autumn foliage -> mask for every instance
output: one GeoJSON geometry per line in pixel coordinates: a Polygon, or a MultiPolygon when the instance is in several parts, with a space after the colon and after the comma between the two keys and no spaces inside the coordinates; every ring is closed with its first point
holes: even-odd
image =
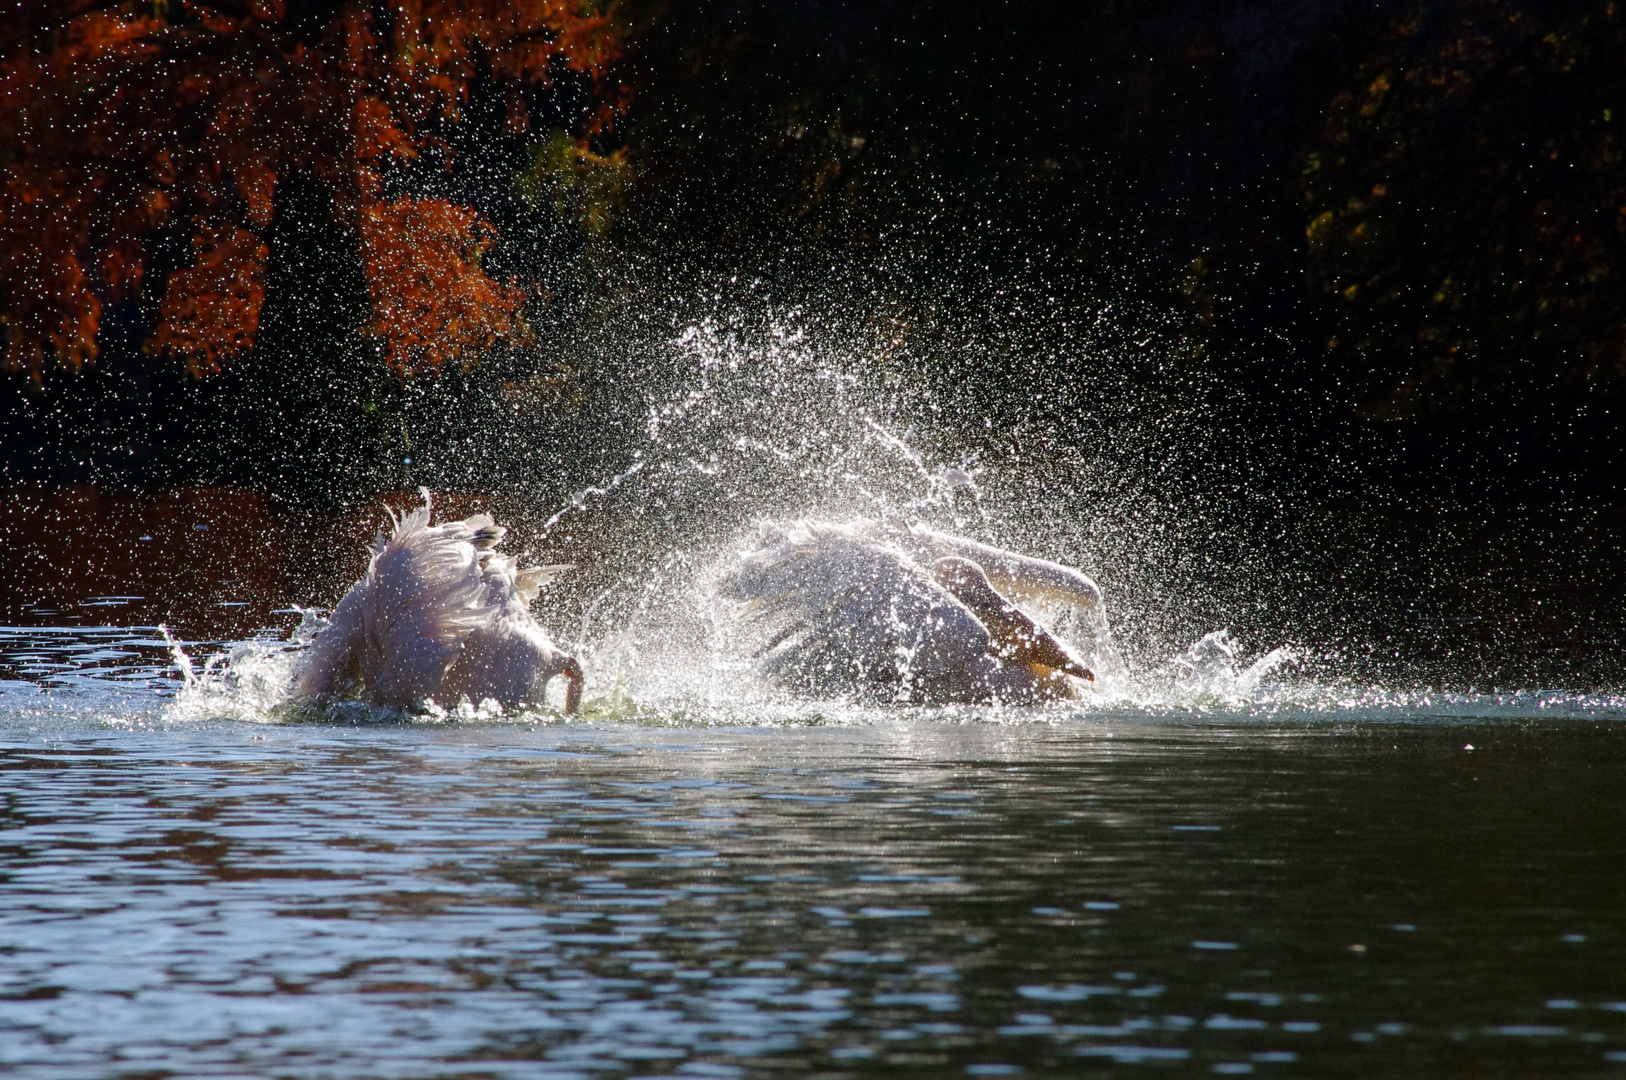
{"type": "Polygon", "coordinates": [[[347,0],[20,0],[0,15],[0,305],[5,367],[38,380],[53,363],[75,368],[94,357],[105,304],[143,294],[158,300],[147,348],[178,356],[198,375],[253,347],[265,296],[266,238],[278,187],[297,172],[314,176],[333,189],[335,213],[360,240],[372,311],[370,329],[389,364],[404,372],[472,354],[522,334],[520,289],[489,277],[480,263],[496,232],[478,213],[445,197],[417,194],[399,178],[416,158],[449,162],[454,152],[446,133],[457,123],[475,79],[487,79],[504,98],[509,130],[522,131],[530,121],[523,92],[567,68],[601,83],[622,42],[616,24],[598,0],[394,0],[388,5],[347,0]],[[154,259],[158,237],[191,237],[181,258],[154,259]],[[166,281],[145,281],[162,264],[166,281]]]}
{"type": "Polygon", "coordinates": [[[405,370],[422,363],[434,366],[466,350],[487,348],[510,329],[524,294],[485,276],[478,257],[495,238],[494,230],[472,211],[436,198],[404,198],[368,205],[359,216],[365,271],[375,315],[373,328],[393,366],[405,370]]]}

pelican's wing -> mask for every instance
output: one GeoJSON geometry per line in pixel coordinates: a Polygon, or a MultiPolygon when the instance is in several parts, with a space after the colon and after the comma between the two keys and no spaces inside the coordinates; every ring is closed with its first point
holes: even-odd
{"type": "Polygon", "coordinates": [[[447,528],[430,527],[428,503],[399,521],[390,539],[378,545],[366,575],[362,614],[366,640],[361,669],[369,698],[380,704],[410,707],[433,695],[461,640],[495,613],[483,598],[483,577],[478,552],[464,521],[447,528]]]}
{"type": "Polygon", "coordinates": [[[516,558],[495,553],[483,553],[480,557],[484,584],[484,603],[522,621],[529,621],[529,604],[536,599],[542,586],[547,584],[560,574],[572,568],[574,564],[559,564],[537,567],[519,568],[516,558]]]}
{"type": "Polygon", "coordinates": [[[895,546],[841,526],[802,523],[788,529],[767,531],[756,550],[746,553],[718,584],[718,596],[744,605],[744,621],[765,637],[759,656],[764,675],[821,693],[891,687],[904,695],[912,684],[964,669],[989,650],[988,632],[972,613],[895,546]]]}
{"type": "Polygon", "coordinates": [[[1062,641],[1059,630],[1064,625],[1080,650],[1081,662],[1098,675],[1104,671],[1125,671],[1108,622],[1101,590],[1089,576],[1073,568],[915,525],[893,541],[923,563],[950,556],[968,559],[983,569],[991,585],[1004,597],[1027,609],[1026,614],[1043,613],[1040,624],[1062,641]]]}

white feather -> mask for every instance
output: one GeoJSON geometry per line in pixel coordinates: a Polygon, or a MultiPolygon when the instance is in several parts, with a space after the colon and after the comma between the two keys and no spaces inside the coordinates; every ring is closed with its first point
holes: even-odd
{"type": "Polygon", "coordinates": [[[559,567],[519,570],[513,558],[492,551],[507,531],[485,514],[431,526],[431,502],[426,489],[424,505],[398,519],[391,513],[393,528],[389,539],[376,539],[365,575],[349,590],[334,610],[328,627],[318,634],[291,696],[301,701],[352,695],[383,707],[414,708],[431,699],[447,705],[465,696],[476,702],[492,696],[506,705],[540,702],[549,678],[569,674],[576,684],[571,691],[579,697],[580,669],[575,660],[557,649],[530,616],[528,605],[540,583],[559,571],[559,567]]]}
{"type": "Polygon", "coordinates": [[[769,640],[759,654],[760,668],[767,677],[814,693],[837,693],[852,687],[884,696],[906,697],[966,666],[989,651],[988,632],[970,611],[894,544],[848,527],[803,521],[783,530],[772,530],[719,582],[718,595],[743,604],[747,621],[764,631],[769,640]]]}

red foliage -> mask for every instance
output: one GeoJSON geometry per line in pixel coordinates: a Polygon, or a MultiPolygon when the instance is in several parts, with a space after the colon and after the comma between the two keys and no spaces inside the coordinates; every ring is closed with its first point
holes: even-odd
{"type": "Polygon", "coordinates": [[[207,0],[20,0],[0,15],[0,323],[5,329],[4,366],[38,378],[53,359],[73,369],[93,357],[102,304],[139,289],[147,263],[147,245],[160,227],[190,230],[194,263],[169,274],[150,347],[179,354],[197,374],[252,346],[264,293],[265,233],[279,179],[302,169],[327,180],[337,194],[336,209],[362,235],[374,325],[391,363],[404,371],[463,355],[517,332],[518,293],[486,276],[477,257],[494,235],[476,213],[440,200],[383,198],[383,170],[430,148],[450,152],[433,134],[439,121],[456,120],[479,62],[509,95],[511,127],[525,124],[522,86],[546,82],[555,63],[601,78],[620,48],[621,34],[597,0],[399,0],[387,6],[340,1],[314,25],[309,3],[293,14],[282,0],[224,3],[207,0]]]}
{"type": "Polygon", "coordinates": [[[422,366],[437,366],[449,357],[481,351],[518,328],[515,319],[524,296],[516,289],[494,282],[480,270],[479,256],[495,239],[494,230],[473,212],[440,199],[404,199],[369,206],[360,217],[365,269],[374,309],[373,331],[381,340],[389,364],[405,373],[422,366]]]}
{"type": "Polygon", "coordinates": [[[195,265],[172,273],[160,310],[159,322],[151,343],[156,350],[175,352],[185,359],[189,373],[196,376],[219,370],[219,361],[252,346],[264,293],[262,277],[268,249],[256,235],[235,227],[223,235],[210,223],[194,239],[195,265]]]}

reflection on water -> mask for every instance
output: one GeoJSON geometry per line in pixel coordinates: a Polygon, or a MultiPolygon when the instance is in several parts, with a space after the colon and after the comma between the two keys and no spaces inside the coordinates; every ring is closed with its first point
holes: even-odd
{"type": "Polygon", "coordinates": [[[558,1076],[987,1075],[1543,1076],[1626,1074],[1626,727],[1614,702],[1556,697],[1383,708],[1252,715],[1139,710],[873,713],[851,726],[731,727],[503,722],[348,726],[179,719],[157,632],[30,631],[0,638],[0,1064],[22,1075],[558,1076]]]}
{"type": "Polygon", "coordinates": [[[98,717],[150,714],[160,703],[172,697],[178,685],[169,669],[169,646],[156,627],[0,627],[0,719],[23,715],[54,716],[63,711],[98,717]]]}

